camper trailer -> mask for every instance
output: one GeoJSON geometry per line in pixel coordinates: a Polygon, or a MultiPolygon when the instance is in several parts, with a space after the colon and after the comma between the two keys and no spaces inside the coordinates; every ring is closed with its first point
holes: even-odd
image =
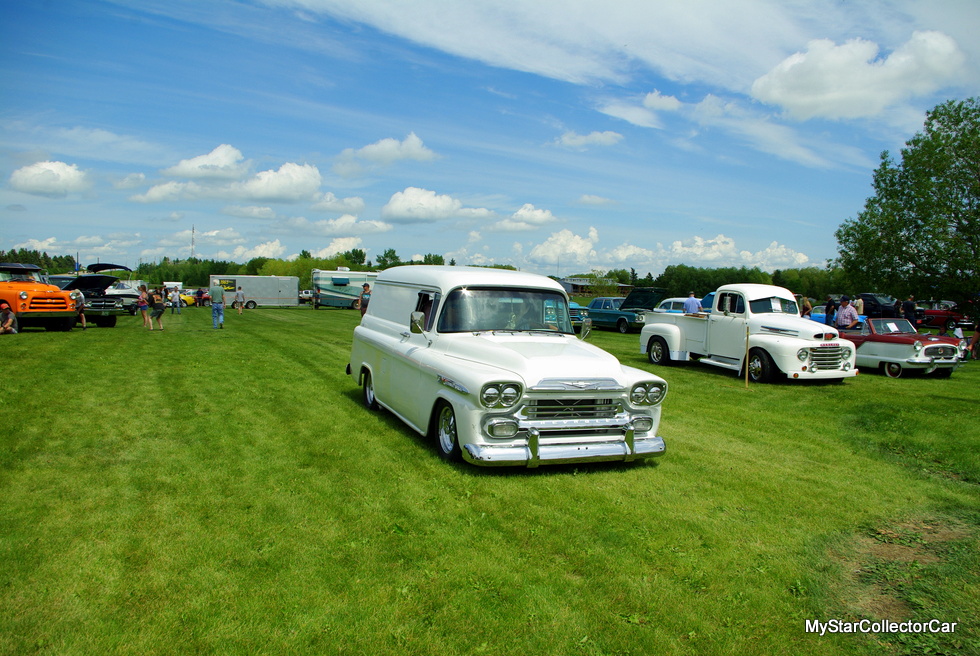
{"type": "Polygon", "coordinates": [[[336,307],[354,309],[359,308],[359,299],[364,282],[373,286],[374,282],[378,275],[378,272],[359,272],[346,269],[330,270],[312,269],[312,275],[313,297],[312,301],[314,309],[321,307],[336,307]]]}
{"type": "Polygon", "coordinates": [[[224,275],[211,275],[210,280],[210,286],[219,285],[225,290],[226,301],[233,306],[233,300],[238,287],[242,287],[246,299],[245,308],[250,309],[257,307],[293,307],[299,305],[298,296],[299,278],[295,276],[224,275]]]}

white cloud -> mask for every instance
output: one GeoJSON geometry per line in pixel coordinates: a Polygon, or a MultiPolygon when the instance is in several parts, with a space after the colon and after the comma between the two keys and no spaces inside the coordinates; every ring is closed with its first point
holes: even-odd
{"type": "Polygon", "coordinates": [[[243,246],[239,246],[230,251],[218,251],[215,256],[222,259],[228,259],[239,262],[244,262],[258,257],[275,258],[280,258],[286,253],[286,249],[277,238],[276,240],[262,243],[250,248],[243,246]]]}
{"type": "Polygon", "coordinates": [[[358,149],[349,148],[342,151],[332,169],[333,172],[344,177],[354,177],[363,173],[365,169],[364,164],[379,166],[388,166],[398,161],[405,160],[424,162],[433,160],[438,157],[436,153],[425,146],[420,138],[413,131],[402,141],[392,138],[386,138],[358,149]]]}
{"type": "Polygon", "coordinates": [[[785,108],[791,117],[801,120],[814,118],[847,119],[877,116],[887,108],[913,97],[930,94],[959,78],[964,70],[965,57],[955,41],[947,35],[933,31],[914,32],[910,40],[884,59],[878,57],[879,45],[857,37],[839,45],[828,39],[811,40],[805,53],[798,52],[783,61],[752,84],[752,94],[756,99],[785,108]]]}
{"type": "Polygon", "coordinates": [[[321,211],[329,211],[355,214],[359,214],[365,208],[365,203],[363,199],[359,197],[351,197],[340,199],[331,192],[325,192],[311,207],[312,210],[321,211]]]}
{"type": "Polygon", "coordinates": [[[362,241],[359,237],[342,237],[333,239],[327,247],[310,253],[316,258],[329,258],[352,249],[359,247],[362,241]]]}
{"type": "Polygon", "coordinates": [[[638,105],[634,103],[622,100],[611,100],[599,107],[598,111],[609,116],[624,120],[636,126],[657,129],[663,129],[663,124],[657,114],[649,109],[638,105]]]}
{"type": "Polygon", "coordinates": [[[454,218],[486,218],[492,216],[492,211],[482,208],[464,208],[461,201],[448,195],[438,195],[433,191],[416,187],[408,187],[403,191],[394,193],[380,212],[382,218],[397,223],[429,223],[454,218]]]}
{"type": "Polygon", "coordinates": [[[504,219],[490,226],[488,230],[500,232],[528,231],[537,229],[545,225],[558,221],[557,217],[554,216],[550,210],[543,210],[535,208],[532,204],[525,204],[516,212],[510,217],[504,219]]]}
{"type": "Polygon", "coordinates": [[[587,237],[578,235],[567,229],[554,233],[543,243],[533,247],[528,255],[528,260],[537,264],[554,264],[559,263],[580,266],[590,266],[595,262],[597,255],[595,246],[599,239],[598,232],[594,227],[590,227],[587,237]]]}
{"type": "Polygon", "coordinates": [[[582,194],[577,201],[577,202],[584,205],[590,205],[599,206],[603,205],[614,204],[614,200],[600,196],[588,194],[582,194]]]}
{"type": "Polygon", "coordinates": [[[256,219],[276,219],[276,213],[271,207],[263,206],[229,206],[222,209],[222,214],[243,218],[256,219]]]}
{"type": "Polygon", "coordinates": [[[245,160],[243,155],[238,149],[223,143],[207,154],[188,159],[182,160],[176,165],[161,171],[164,175],[195,180],[238,180],[247,175],[250,163],[245,160]]]}
{"type": "Polygon", "coordinates": [[[673,96],[665,96],[661,94],[659,90],[655,90],[646,95],[643,100],[643,106],[649,109],[657,111],[675,111],[681,108],[682,104],[680,100],[673,96]]]}
{"type": "Polygon", "coordinates": [[[556,142],[559,145],[571,148],[584,148],[590,146],[605,146],[614,145],[620,142],[623,137],[621,134],[611,131],[599,132],[595,131],[587,135],[580,135],[573,131],[569,131],[560,136],[556,142]]]}
{"type": "Polygon", "coordinates": [[[143,194],[138,194],[130,197],[130,201],[147,203],[205,198],[219,198],[241,200],[254,200],[270,202],[297,202],[317,198],[322,178],[317,167],[307,164],[284,163],[279,169],[260,172],[248,180],[216,185],[173,181],[156,185],[143,194]]]}
{"type": "Polygon", "coordinates": [[[146,176],[142,173],[132,173],[134,174],[129,174],[113,182],[113,186],[117,189],[132,189],[143,186],[146,181],[146,176]]]}
{"type": "Polygon", "coordinates": [[[74,164],[70,165],[59,161],[42,161],[15,170],[11,175],[9,181],[11,188],[24,193],[41,196],[61,198],[73,193],[85,191],[91,186],[88,175],[74,164]]]}
{"type": "Polygon", "coordinates": [[[383,233],[392,230],[392,225],[380,221],[368,220],[361,220],[354,216],[348,214],[335,219],[314,221],[310,221],[303,217],[296,217],[280,221],[277,227],[290,233],[308,236],[314,235],[319,236],[348,236],[383,233]]]}

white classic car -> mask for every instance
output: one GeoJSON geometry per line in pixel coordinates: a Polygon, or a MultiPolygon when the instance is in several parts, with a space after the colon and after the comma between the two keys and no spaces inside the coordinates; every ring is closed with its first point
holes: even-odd
{"type": "MultiPolygon", "coordinates": [[[[475,465],[525,465],[643,459],[662,455],[666,444],[657,434],[667,384],[663,379],[644,371],[621,365],[614,356],[576,337],[570,320],[567,295],[559,284],[546,277],[521,272],[457,266],[410,266],[388,269],[377,276],[368,310],[354,333],[348,372],[361,387],[367,408],[384,407],[421,434],[433,436],[440,456],[447,460],[464,460],[475,465]]],[[[588,319],[581,334],[588,335],[588,319]]]]}

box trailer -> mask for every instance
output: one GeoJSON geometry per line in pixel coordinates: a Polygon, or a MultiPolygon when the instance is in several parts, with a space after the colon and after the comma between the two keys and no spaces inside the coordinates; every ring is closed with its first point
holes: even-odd
{"type": "Polygon", "coordinates": [[[226,301],[234,308],[234,297],[240,285],[245,296],[245,308],[250,309],[257,307],[293,307],[299,305],[298,295],[299,283],[299,278],[295,276],[224,275],[211,275],[210,280],[210,286],[219,285],[225,290],[226,301]]]}
{"type": "Polygon", "coordinates": [[[361,272],[342,269],[334,270],[326,270],[312,269],[312,275],[313,297],[312,301],[314,309],[321,307],[337,307],[355,309],[359,307],[359,299],[364,282],[373,286],[378,272],[361,272]]]}

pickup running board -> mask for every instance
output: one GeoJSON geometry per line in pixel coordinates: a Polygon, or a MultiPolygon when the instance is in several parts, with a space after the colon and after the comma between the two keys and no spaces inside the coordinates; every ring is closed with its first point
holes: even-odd
{"type": "Polygon", "coordinates": [[[710,364],[734,371],[741,371],[741,362],[729,360],[728,359],[722,360],[709,357],[703,357],[698,362],[710,364]]]}

